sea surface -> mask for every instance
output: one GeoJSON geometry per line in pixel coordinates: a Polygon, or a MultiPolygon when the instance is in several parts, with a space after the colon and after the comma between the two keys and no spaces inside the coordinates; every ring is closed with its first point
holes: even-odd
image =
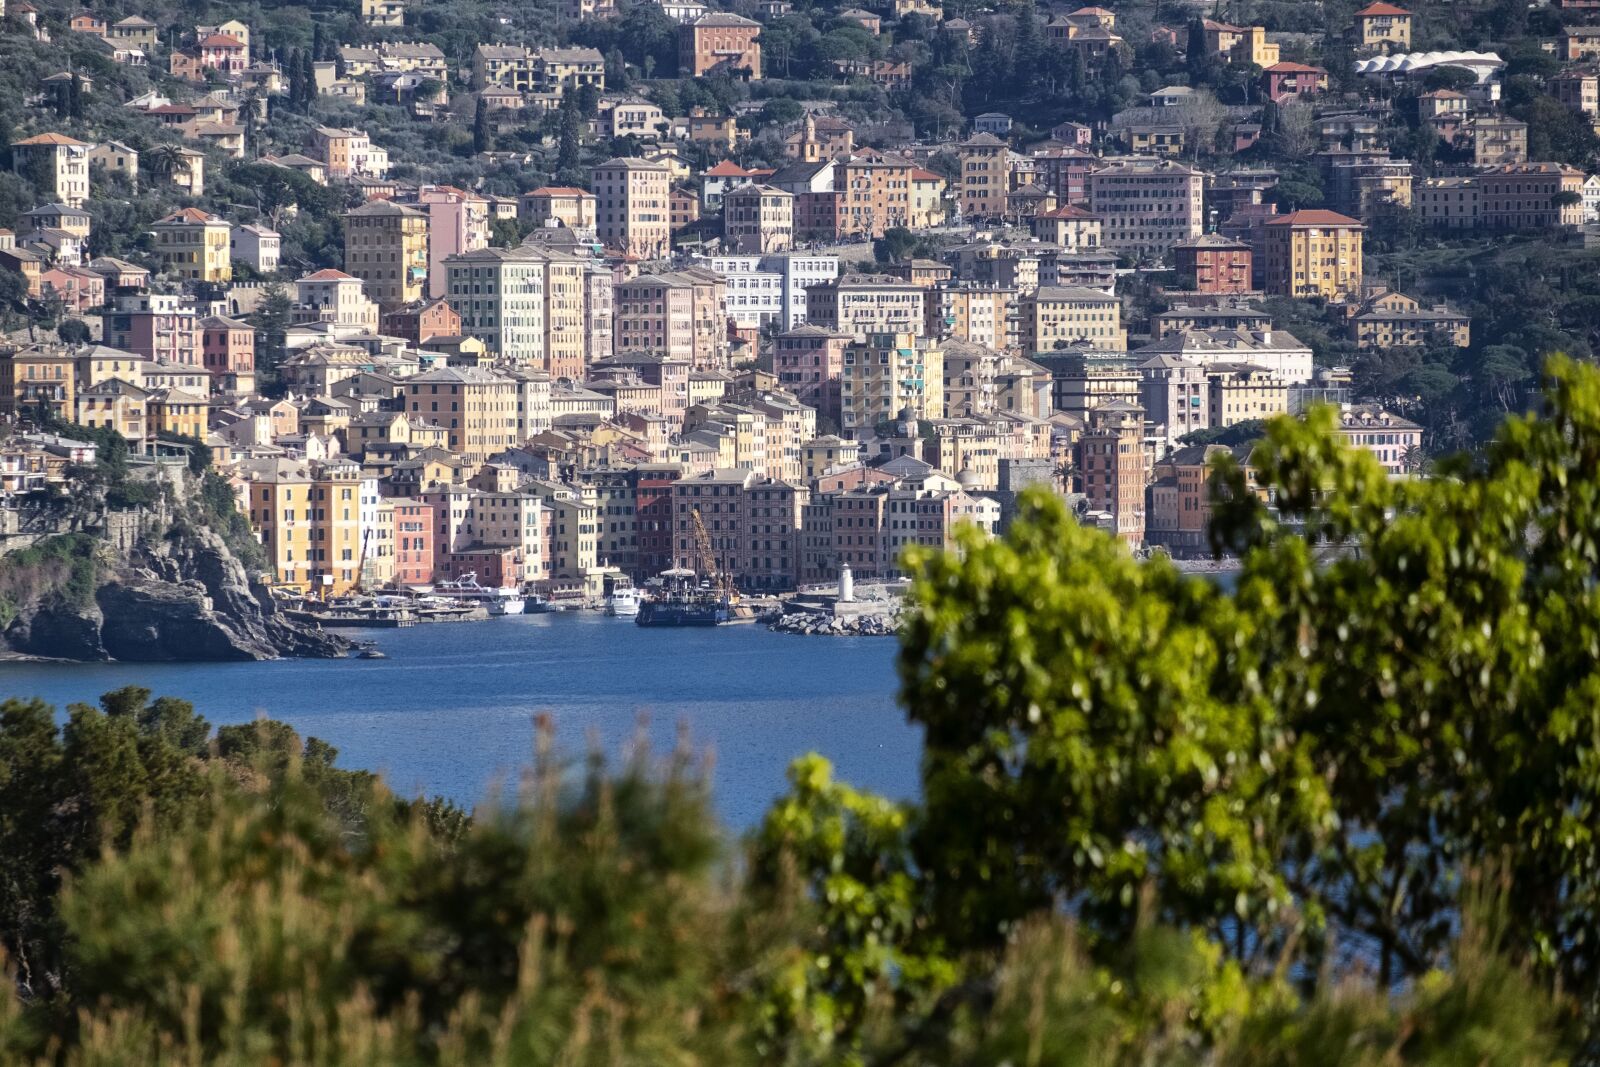
{"type": "Polygon", "coordinates": [[[498,786],[514,787],[534,748],[534,716],[549,713],[561,753],[580,758],[596,745],[615,757],[638,735],[642,718],[654,746],[666,750],[686,728],[691,745],[711,757],[715,803],[720,817],[734,830],[749,829],[786,785],[784,772],[791,759],[813,750],[832,760],[842,780],[901,799],[916,792],[920,736],[896,705],[895,640],[780,635],[756,625],[658,630],[584,611],[345,633],[377,642],[388,660],[294,660],[232,664],[0,664],[0,696],[39,697],[61,708],[128,684],[188,700],[216,726],[268,715],[339,748],[339,766],[379,770],[398,793],[445,795],[465,805],[477,804],[498,786]]]}

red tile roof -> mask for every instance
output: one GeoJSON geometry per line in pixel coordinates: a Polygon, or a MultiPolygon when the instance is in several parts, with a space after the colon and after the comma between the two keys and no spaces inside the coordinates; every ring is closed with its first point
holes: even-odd
{"type": "Polygon", "coordinates": [[[753,172],[748,171],[729,160],[724,160],[705,172],[706,177],[738,177],[747,176],[753,172]]]}
{"type": "Polygon", "coordinates": [[[328,268],[316,272],[300,280],[305,281],[324,281],[357,280],[352,276],[335,269],[328,268]]]}
{"type": "Polygon", "coordinates": [[[173,223],[182,222],[205,223],[222,220],[198,208],[189,207],[178,210],[161,219],[159,223],[173,223]]]}
{"type": "Polygon", "coordinates": [[[1271,226],[1284,226],[1361,227],[1362,223],[1355,219],[1328,210],[1318,209],[1304,209],[1270,219],[1265,224],[1271,226]]]}
{"type": "Polygon", "coordinates": [[[1355,13],[1355,18],[1362,18],[1372,16],[1408,16],[1412,13],[1387,2],[1378,1],[1355,13]]]}
{"type": "Polygon", "coordinates": [[[13,143],[15,145],[29,146],[36,145],[77,146],[87,147],[87,143],[63,134],[53,132],[38,135],[13,143]]]}
{"type": "Polygon", "coordinates": [[[1293,62],[1285,61],[1266,68],[1266,73],[1313,73],[1326,75],[1327,71],[1323,68],[1293,62]]]}

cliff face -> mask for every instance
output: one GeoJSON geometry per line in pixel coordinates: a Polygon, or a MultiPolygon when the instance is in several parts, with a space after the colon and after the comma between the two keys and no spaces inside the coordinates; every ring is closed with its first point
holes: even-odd
{"type": "Polygon", "coordinates": [[[175,527],[163,539],[145,538],[124,550],[106,541],[97,542],[92,596],[69,596],[46,583],[12,605],[15,613],[0,634],[0,645],[15,654],[89,661],[115,660],[140,662],[261,660],[289,656],[334,657],[348,652],[348,641],[285,618],[263,586],[251,582],[243,566],[220,537],[206,529],[175,527]]]}

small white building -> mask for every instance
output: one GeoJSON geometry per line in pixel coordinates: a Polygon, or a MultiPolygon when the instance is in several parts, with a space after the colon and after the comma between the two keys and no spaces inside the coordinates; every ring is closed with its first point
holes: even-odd
{"type": "Polygon", "coordinates": [[[1589,175],[1586,179],[1582,189],[1583,203],[1586,223],[1600,222],[1600,175],[1589,175]]]}
{"type": "Polygon", "coordinates": [[[280,257],[281,237],[279,233],[269,228],[252,224],[235,227],[230,234],[230,253],[234,263],[246,263],[259,273],[272,274],[278,270],[280,257]]]}
{"type": "Polygon", "coordinates": [[[975,134],[990,134],[1003,138],[1009,134],[1013,126],[1013,119],[1004,113],[992,112],[978,115],[974,120],[973,126],[975,134]]]}

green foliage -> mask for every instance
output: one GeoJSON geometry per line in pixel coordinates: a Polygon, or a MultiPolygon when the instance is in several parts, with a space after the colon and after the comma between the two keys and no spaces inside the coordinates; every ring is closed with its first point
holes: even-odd
{"type": "Polygon", "coordinates": [[[1587,473],[1600,449],[1600,371],[1556,361],[1544,419],[1511,419],[1480,466],[1457,463],[1434,480],[1389,481],[1371,455],[1340,450],[1327,414],[1273,421],[1252,462],[1276,506],[1270,512],[1225,455],[1216,461],[1223,491],[1212,533],[1243,560],[1236,595],[1158,563],[1138,564],[1106,536],[1077,528],[1053,500],[1030,498],[1005,542],[962,541],[963,556],[912,553],[916,597],[900,661],[909,715],[926,728],[925,808],[914,835],[914,856],[928,883],[933,928],[955,945],[997,947],[1018,922],[1056,900],[1070,901],[1092,944],[1126,944],[1146,886],[1158,919],[1200,932],[1250,971],[1287,957],[1303,976],[1354,958],[1371,960],[1384,984],[1445,966],[1470,872],[1498,867],[1507,883],[1506,947],[1588,999],[1597,987],[1593,813],[1599,796],[1592,648],[1600,629],[1591,576],[1600,521],[1587,473]],[[1317,562],[1313,543],[1358,544],[1361,552],[1317,562]]]}
{"type": "Polygon", "coordinates": [[[238,510],[237,498],[230,483],[214,470],[206,469],[199,477],[199,484],[188,503],[195,523],[218,534],[249,573],[258,574],[266,570],[266,556],[247,517],[238,510]]]}
{"type": "Polygon", "coordinates": [[[1265,420],[1254,419],[1240,422],[1227,427],[1210,427],[1192,432],[1183,436],[1181,440],[1184,445],[1202,445],[1217,444],[1231,447],[1249,444],[1261,438],[1266,428],[1265,420]]]}
{"type": "Polygon", "coordinates": [[[85,534],[64,534],[43,539],[28,547],[0,556],[0,620],[8,626],[22,606],[39,602],[83,606],[91,602],[98,583],[97,540],[85,534]]]}
{"type": "Polygon", "coordinates": [[[58,914],[57,895],[65,877],[95,862],[103,848],[127,849],[135,843],[138,826],[147,841],[193,822],[198,806],[279,788],[291,776],[313,795],[331,836],[366,838],[371,822],[409,808],[387,800],[371,775],[334,769],[331,748],[313,738],[302,742],[282,723],[261,723],[224,729],[212,748],[209,725],[187,701],[151,697],[150,690],[129,687],[103,695],[100,708],[72,704],[64,726],[58,727],[52,708],[37,701],[9,700],[0,705],[0,944],[16,963],[23,990],[45,997],[75,978],[92,982],[92,972],[74,972],[58,914]]]}

